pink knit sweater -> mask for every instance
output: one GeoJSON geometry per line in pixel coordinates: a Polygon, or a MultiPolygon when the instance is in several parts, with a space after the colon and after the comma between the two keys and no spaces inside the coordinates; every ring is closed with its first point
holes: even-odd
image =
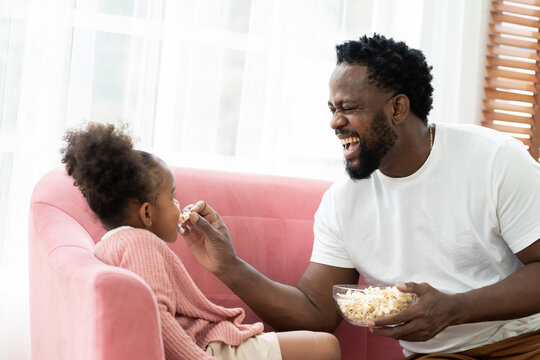
{"type": "Polygon", "coordinates": [[[214,359],[203,350],[209,342],[220,341],[232,345],[238,345],[251,336],[261,333],[263,329],[262,322],[249,325],[241,323],[245,316],[244,310],[240,308],[228,309],[212,303],[198,289],[179,258],[167,246],[165,242],[147,230],[126,227],[107,235],[96,245],[95,254],[103,262],[130,270],[142,277],[152,289],[157,299],[160,315],[166,360],[189,359],[214,359]]]}

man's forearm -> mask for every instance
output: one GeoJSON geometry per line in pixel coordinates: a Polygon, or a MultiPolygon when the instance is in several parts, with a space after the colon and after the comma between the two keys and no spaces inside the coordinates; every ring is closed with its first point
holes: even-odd
{"type": "Polygon", "coordinates": [[[528,316],[540,312],[540,262],[533,262],[510,275],[505,279],[495,284],[465,293],[456,295],[460,304],[460,311],[458,311],[452,324],[471,323],[475,322],[513,319],[528,316]]]}
{"type": "Polygon", "coordinates": [[[215,275],[237,295],[264,321],[277,330],[286,330],[303,329],[332,331],[333,327],[325,321],[317,308],[299,288],[279,283],[271,280],[243,260],[238,259],[228,270],[215,275]]]}

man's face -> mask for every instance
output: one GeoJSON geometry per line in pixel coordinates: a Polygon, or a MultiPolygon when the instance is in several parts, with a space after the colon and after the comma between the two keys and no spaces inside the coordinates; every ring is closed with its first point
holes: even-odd
{"type": "Polygon", "coordinates": [[[390,117],[385,111],[390,111],[386,107],[393,94],[368,84],[365,66],[341,64],[335,68],[330,80],[330,97],[328,105],[333,114],[331,125],[343,146],[347,172],[352,179],[361,179],[369,177],[374,170],[378,169],[385,156],[395,143],[397,135],[390,126],[390,117]]]}

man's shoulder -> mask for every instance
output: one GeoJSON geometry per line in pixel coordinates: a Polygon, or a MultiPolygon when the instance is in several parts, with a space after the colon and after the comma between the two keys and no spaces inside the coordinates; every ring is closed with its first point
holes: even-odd
{"type": "Polygon", "coordinates": [[[490,142],[496,145],[504,144],[508,141],[512,141],[513,139],[510,135],[496,130],[481,126],[472,124],[450,124],[445,123],[441,124],[437,124],[437,128],[442,132],[444,137],[452,139],[471,140],[475,142],[481,141],[490,142]]]}
{"type": "Polygon", "coordinates": [[[446,153],[449,153],[460,159],[467,159],[473,163],[475,159],[484,163],[489,162],[495,159],[500,150],[509,146],[518,148],[523,147],[522,143],[508,134],[484,127],[470,124],[442,124],[438,125],[446,153]]]}

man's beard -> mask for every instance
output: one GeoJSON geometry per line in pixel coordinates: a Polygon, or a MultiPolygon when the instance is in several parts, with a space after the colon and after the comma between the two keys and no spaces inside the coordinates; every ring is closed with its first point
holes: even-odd
{"type": "Polygon", "coordinates": [[[375,170],[379,168],[381,160],[388,152],[394,144],[398,136],[386,123],[386,118],[382,110],[374,115],[370,128],[370,133],[367,140],[364,138],[360,138],[359,149],[360,153],[356,163],[354,164],[350,161],[346,159],[346,171],[352,179],[364,179],[369,177],[375,170]]]}

